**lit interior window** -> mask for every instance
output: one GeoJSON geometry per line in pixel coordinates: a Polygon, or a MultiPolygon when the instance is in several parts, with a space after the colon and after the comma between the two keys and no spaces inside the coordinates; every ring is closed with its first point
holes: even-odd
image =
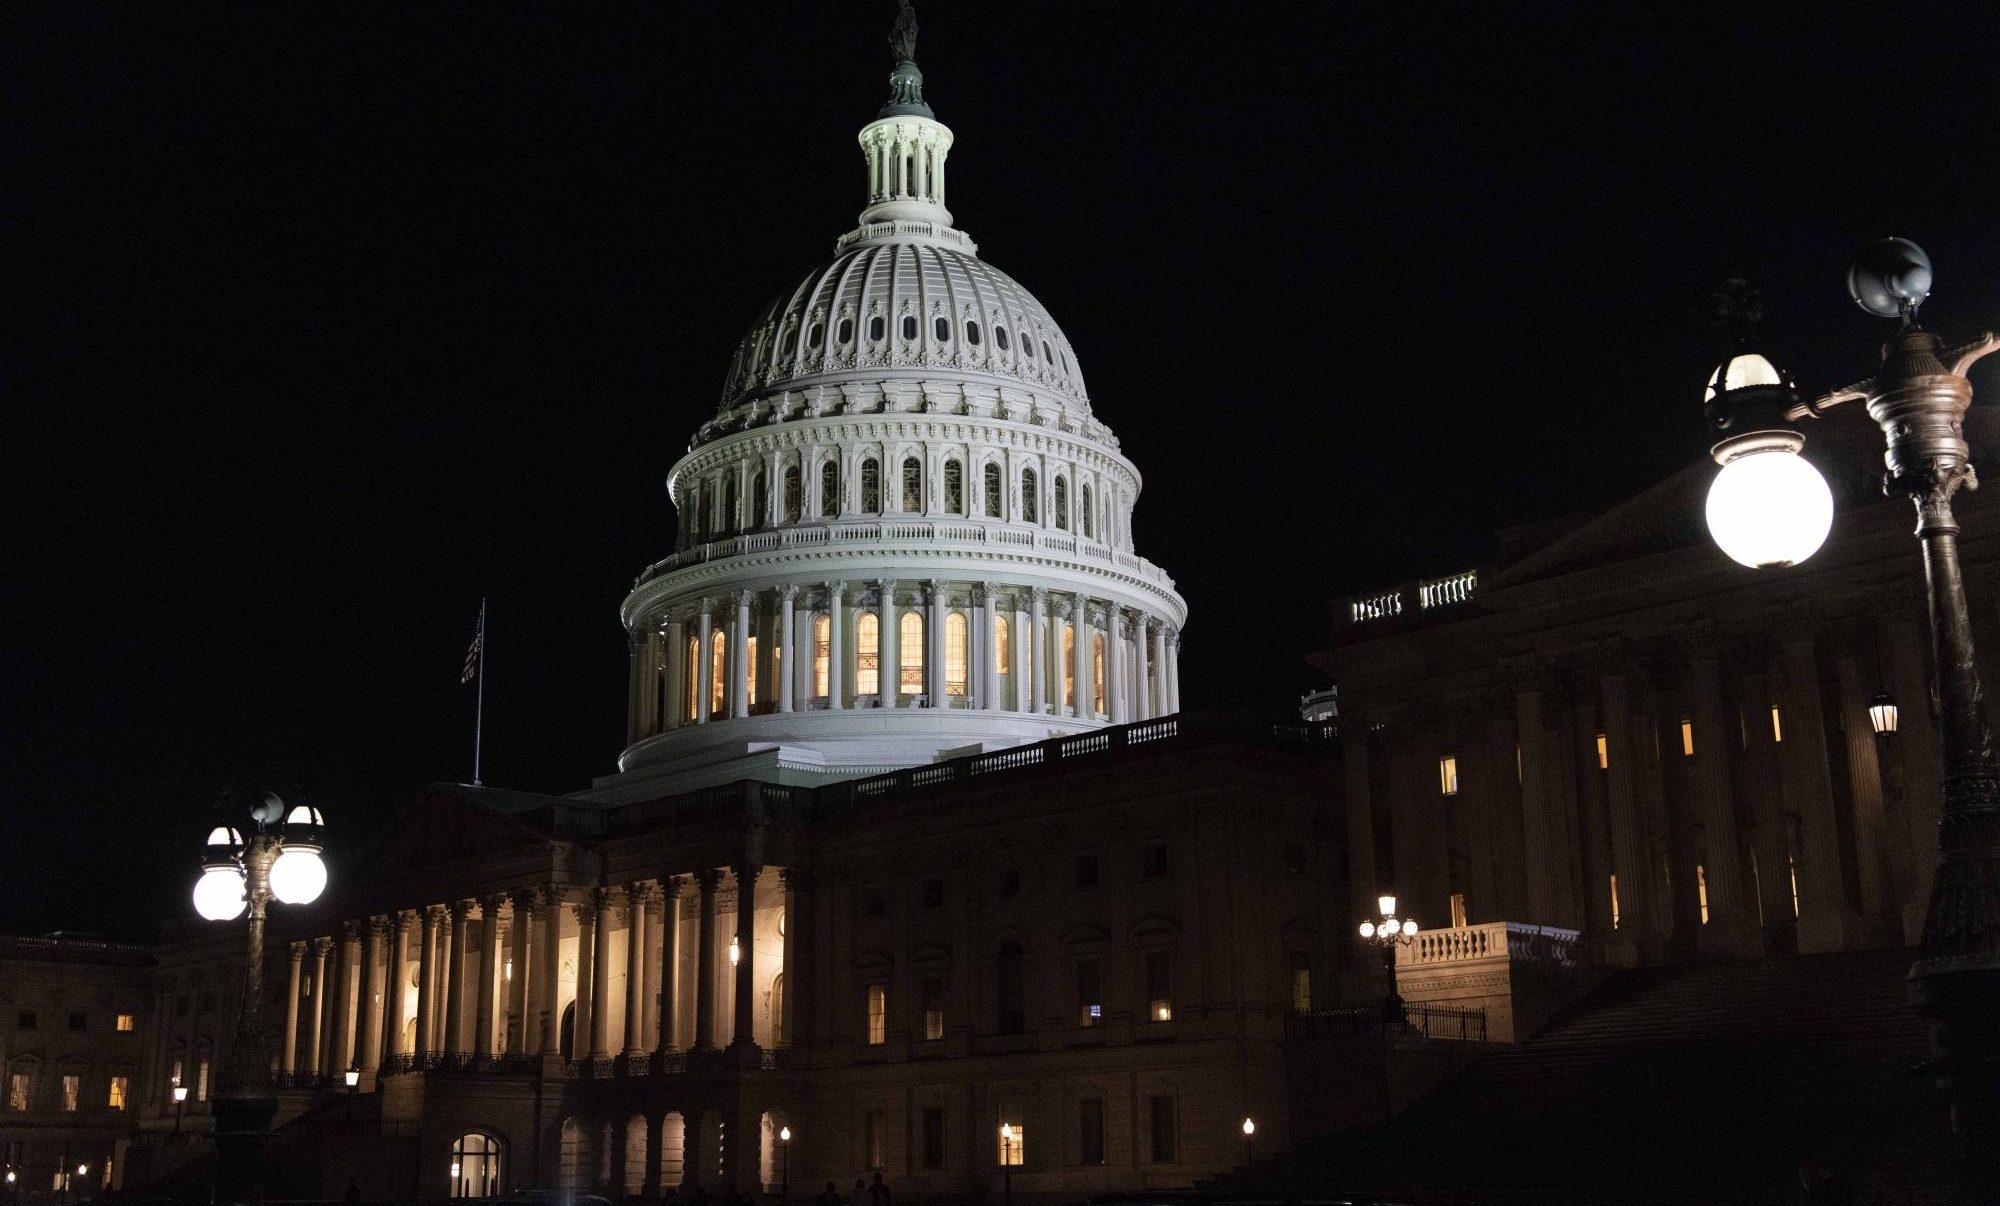
{"type": "Polygon", "coordinates": [[[1458,775],[1455,756],[1444,756],[1439,759],[1438,769],[1441,794],[1448,796],[1458,794],[1458,775]]]}
{"type": "Polygon", "coordinates": [[[115,1029],[119,1032],[131,1032],[135,1030],[136,1024],[136,1016],[129,1013],[121,1013],[116,1016],[115,1029]]]}
{"type": "Polygon", "coordinates": [[[879,693],[880,623],[874,612],[862,612],[856,621],[855,691],[857,695],[867,696],[879,693]]]}
{"type": "Polygon", "coordinates": [[[946,656],[945,667],[947,696],[964,698],[968,693],[969,651],[969,636],[967,619],[963,612],[953,611],[947,615],[945,629],[946,656]]]}
{"type": "Polygon", "coordinates": [[[899,652],[898,685],[900,694],[920,694],[924,691],[925,649],[924,616],[918,610],[904,611],[899,622],[899,652]]]}
{"type": "Polygon", "coordinates": [[[121,1111],[126,1108],[129,1085],[129,1077],[124,1075],[114,1075],[109,1078],[109,1087],[107,1104],[110,1109],[121,1111]]]}
{"type": "Polygon", "coordinates": [[[1609,877],[1609,892],[1612,928],[1619,928],[1621,918],[1618,891],[1617,876],[1614,874],[1609,877]]]}
{"type": "Polygon", "coordinates": [[[816,616],[813,623],[813,661],[814,693],[816,697],[826,697],[830,691],[830,645],[831,623],[830,616],[823,614],[816,616]]]}
{"type": "Polygon", "coordinates": [[[1783,742],[1783,732],[1781,710],[1778,706],[1773,705],[1770,711],[1774,742],[1783,742]]]}
{"type": "Polygon", "coordinates": [[[1608,769],[1608,747],[1606,735],[1602,733],[1598,733],[1595,738],[1595,745],[1599,769],[1608,769]]]}
{"type": "Polygon", "coordinates": [[[710,717],[719,717],[724,713],[727,682],[726,632],[718,627],[711,633],[710,699],[710,717]]]}
{"type": "Polygon", "coordinates": [[[1024,1129],[1020,1123],[1011,1121],[1002,1124],[999,1131],[1000,1144],[999,1163],[1017,1168],[1023,1164],[1024,1140],[1024,1129]]]}
{"type": "Polygon", "coordinates": [[[1450,906],[1451,924],[1453,928],[1467,928],[1468,922],[1465,895],[1461,893],[1452,893],[1449,899],[1450,906]]]}
{"type": "Polygon", "coordinates": [[[995,668],[996,674],[1005,675],[1010,673],[1010,646],[1011,624],[1005,615],[995,616],[995,637],[994,648],[995,668]]]}
{"type": "Polygon", "coordinates": [[[1705,865],[1697,864],[1696,871],[1696,879],[1701,923],[1705,925],[1709,923],[1710,918],[1707,886],[1705,872],[1705,865]]]}
{"type": "Polygon", "coordinates": [[[746,640],[746,665],[745,670],[747,703],[754,707],[757,702],[757,693],[758,677],[755,671],[758,660],[758,637],[752,636],[746,640]]]}
{"type": "Polygon", "coordinates": [[[886,984],[869,984],[867,991],[867,1041],[869,1045],[881,1045],[886,1043],[886,984]]]}
{"type": "Polygon", "coordinates": [[[1694,750],[1692,723],[1690,719],[1682,719],[1680,727],[1682,744],[1684,756],[1689,757],[1693,756],[1694,750]]]}

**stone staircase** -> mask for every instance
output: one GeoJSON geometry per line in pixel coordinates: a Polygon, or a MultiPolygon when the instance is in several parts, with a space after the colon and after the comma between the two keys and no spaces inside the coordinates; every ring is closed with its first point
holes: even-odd
{"type": "Polygon", "coordinates": [[[1527,1044],[1485,1052],[1380,1131],[1301,1143],[1296,1151],[1220,1178],[1210,1188],[1232,1191],[1375,1194],[1391,1200],[1513,1203],[1572,1201],[1749,1203],[1787,1200],[1800,1158],[1808,1155],[1845,1177],[1859,1202],[1950,1202],[1946,1115],[1925,1078],[1910,1071],[1929,1057],[1927,1027],[1908,1008],[1904,979],[1912,957],[1906,950],[1887,950],[1619,972],[1527,1044]]]}

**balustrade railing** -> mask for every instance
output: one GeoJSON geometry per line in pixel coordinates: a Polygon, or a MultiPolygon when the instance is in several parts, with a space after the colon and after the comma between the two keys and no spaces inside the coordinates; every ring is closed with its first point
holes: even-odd
{"type": "Polygon", "coordinates": [[[394,1053],[383,1060],[378,1074],[385,1076],[416,1073],[521,1075],[537,1073],[540,1067],[540,1055],[518,1053],[484,1054],[468,1052],[394,1053]]]}
{"type": "Polygon", "coordinates": [[[1439,1041],[1462,1042],[1486,1042],[1486,1011],[1424,1003],[1405,1003],[1398,1018],[1385,1017],[1381,1005],[1293,1013],[1287,1016],[1285,1032],[1287,1040],[1340,1038],[1406,1034],[1439,1041]]]}
{"type": "Polygon", "coordinates": [[[1398,967],[1418,967],[1504,957],[1511,962],[1536,962],[1572,966],[1581,955],[1579,931],[1511,922],[1493,922],[1472,926],[1421,931],[1411,944],[1398,948],[1398,967]]]}
{"type": "Polygon", "coordinates": [[[1389,589],[1348,597],[1340,602],[1347,624],[1360,624],[1399,616],[1412,607],[1420,612],[1470,603],[1476,599],[1478,592],[1478,573],[1476,569],[1430,579],[1423,579],[1389,589]]]}

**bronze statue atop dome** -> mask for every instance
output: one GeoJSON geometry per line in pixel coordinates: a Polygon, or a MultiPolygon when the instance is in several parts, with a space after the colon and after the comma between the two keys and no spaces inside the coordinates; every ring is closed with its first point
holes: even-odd
{"type": "Polygon", "coordinates": [[[915,16],[909,0],[899,0],[899,12],[888,38],[896,63],[914,63],[914,49],[918,28],[915,16]]]}

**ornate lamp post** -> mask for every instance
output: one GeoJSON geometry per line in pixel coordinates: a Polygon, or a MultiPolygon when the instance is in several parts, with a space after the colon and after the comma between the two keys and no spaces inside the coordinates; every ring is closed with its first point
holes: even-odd
{"type": "Polygon", "coordinates": [[[172,1088],[172,1097],[175,1108],[175,1124],[173,1133],[177,1143],[181,1132],[181,1122],[184,1105],[189,1091],[185,1085],[175,1083],[172,1088]]]}
{"type": "MultiPolygon", "coordinates": [[[[1420,928],[1414,919],[1398,919],[1395,915],[1398,900],[1394,895],[1386,894],[1378,897],[1378,907],[1382,915],[1379,921],[1363,920],[1358,930],[1363,940],[1377,943],[1381,951],[1386,979],[1386,994],[1382,1008],[1382,1021],[1386,1024],[1403,1024],[1407,1022],[1403,1001],[1397,991],[1395,959],[1398,946],[1412,944],[1420,928]]],[[[1246,1136],[1251,1129],[1246,1125],[1246,1136]]]]}
{"type": "Polygon", "coordinates": [[[197,913],[212,921],[230,921],[248,912],[246,963],[238,1026],[212,1110],[215,1120],[216,1163],[214,1199],[218,1206],[257,1206],[263,1202],[264,1152],[277,1102],[271,1088],[265,1035],[262,981],[265,909],[271,898],[290,904],[307,904],[320,897],[328,877],[321,856],[324,820],[309,804],[288,809],[277,795],[266,792],[249,810],[256,827],[247,843],[236,829],[223,824],[211,831],[193,898],[197,913]]]}
{"type": "Polygon", "coordinates": [[[781,1165],[781,1201],[789,1201],[789,1145],[792,1135],[789,1126],[783,1126],[779,1133],[781,1165]]]}
{"type": "Polygon", "coordinates": [[[1003,1172],[1003,1206],[1012,1206],[1011,1185],[1011,1169],[1018,1159],[1018,1150],[1015,1145],[1015,1132],[1010,1123],[1002,1123],[1000,1127],[1001,1149],[1001,1161],[1003,1172]]]}
{"type": "Polygon", "coordinates": [[[1245,1153],[1245,1168],[1249,1167],[1254,1161],[1254,1143],[1255,1123],[1250,1117],[1244,1117],[1241,1128],[1244,1137],[1245,1153]]]}
{"type": "MultiPolygon", "coordinates": [[[[1918,324],[1918,308],[1929,292],[1933,273],[1926,253],[1908,240],[1889,239],[1865,251],[1848,276],[1850,292],[1863,309],[1901,324],[1882,349],[1882,368],[1867,380],[1805,402],[1789,378],[1750,346],[1763,302],[1738,273],[1717,294],[1717,315],[1736,327],[1737,348],[1713,378],[1705,413],[1722,438],[1713,453],[1723,467],[1708,497],[1708,523],[1723,551],[1749,565],[1786,565],[1816,550],[1831,516],[1830,499],[1821,520],[1822,479],[1796,455],[1805,439],[1792,425],[1842,403],[1862,401],[1886,438],[1885,492],[1912,500],[1924,566],[1941,723],[1943,768],[1938,860],[1918,959],[1909,976],[1912,1004],[1934,1023],[1935,1060],[1927,1066],[1950,1103],[1965,1187],[1982,1202],[2000,1193],[2000,1107],[1996,1107],[1995,1068],[2000,1065],[2000,975],[2000,777],[1975,666],[1971,626],[1958,559],[1952,495],[1978,485],[1962,426],[1973,392],[1966,371],[2000,344],[1994,333],[1954,347],[1918,324]],[[1758,478],[1752,489],[1724,488],[1733,471],[1741,484],[1758,478]],[[1776,467],[1747,474],[1733,467],[1746,462],[1776,467]]],[[[1877,734],[1895,732],[1896,706],[1883,696],[1869,710],[1877,734]]]]}

